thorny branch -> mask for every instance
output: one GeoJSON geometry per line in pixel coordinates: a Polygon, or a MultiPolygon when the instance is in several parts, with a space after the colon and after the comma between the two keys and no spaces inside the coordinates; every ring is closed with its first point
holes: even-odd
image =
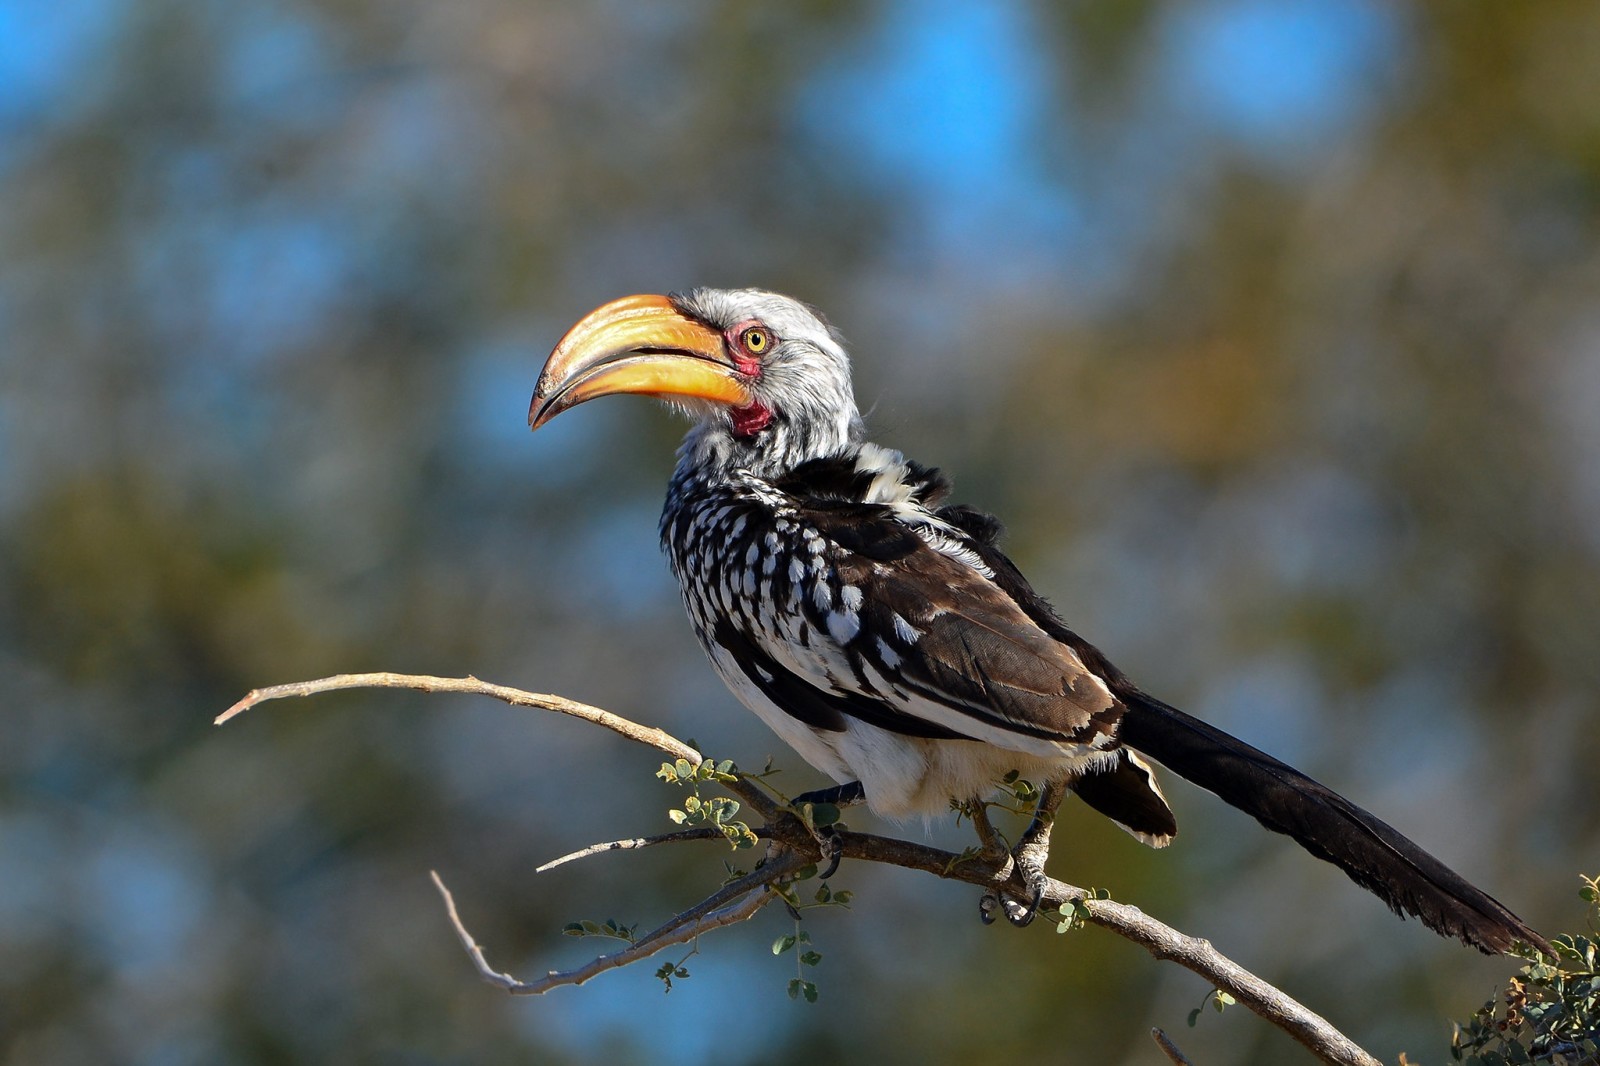
{"type": "MultiPolygon", "coordinates": [[[[721,783],[768,822],[754,831],[773,845],[766,862],[622,949],[571,971],[554,971],[528,982],[493,969],[459,917],[453,898],[436,873],[432,877],[444,900],[449,919],[482,979],[514,994],[539,994],[559,986],[580,984],[598,974],[644,958],[670,946],[690,941],[707,931],[747,920],[779,895],[768,887],[820,858],[814,835],[796,816],[749,780],[739,778],[721,783]]],[[[1042,901],[1045,906],[1074,908],[1088,920],[1139,945],[1157,959],[1174,962],[1198,974],[1298,1041],[1323,1062],[1340,1066],[1381,1066],[1377,1060],[1312,1011],[1216,951],[1208,941],[1183,934],[1128,905],[1092,897],[1083,889],[1051,878],[1042,901]]],[[[253,690],[216,719],[219,725],[261,702],[280,698],[376,687],[485,695],[516,706],[548,710],[584,719],[670,756],[698,766],[702,754],[661,730],[643,726],[605,710],[552,695],[537,694],[468,677],[454,678],[388,673],[347,674],[253,690]]],[[[967,857],[909,841],[852,831],[836,833],[845,857],[914,869],[993,890],[1015,877],[1009,858],[967,857]]],[[[542,869],[601,852],[685,840],[721,838],[715,829],[597,844],[548,863],[542,869]]]]}

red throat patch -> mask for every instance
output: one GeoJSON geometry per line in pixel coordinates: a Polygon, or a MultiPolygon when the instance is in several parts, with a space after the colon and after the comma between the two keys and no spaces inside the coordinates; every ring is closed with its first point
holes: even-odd
{"type": "Polygon", "coordinates": [[[735,435],[741,437],[752,437],[768,426],[774,417],[771,410],[758,402],[746,406],[733,408],[731,412],[732,428],[735,435]]]}

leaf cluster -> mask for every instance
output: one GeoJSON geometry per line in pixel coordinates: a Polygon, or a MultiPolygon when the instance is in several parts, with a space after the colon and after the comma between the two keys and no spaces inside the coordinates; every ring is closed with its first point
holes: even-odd
{"type": "Polygon", "coordinates": [[[721,831],[734,849],[753,847],[758,839],[748,824],[735,818],[742,806],[738,800],[729,796],[701,797],[700,784],[710,782],[726,783],[738,780],[732,760],[715,761],[708,758],[696,765],[681,757],[674,762],[662,764],[656,775],[660,779],[692,790],[681,808],[668,810],[668,817],[675,823],[691,827],[711,826],[721,831]]]}
{"type": "Polygon", "coordinates": [[[602,923],[587,919],[567,923],[562,930],[564,935],[575,937],[585,937],[596,936],[620,940],[630,944],[637,941],[638,924],[624,925],[613,918],[608,918],[602,923]]]}
{"type": "Polygon", "coordinates": [[[1195,1028],[1207,1004],[1210,1004],[1217,1013],[1222,1013],[1226,1007],[1237,1003],[1235,997],[1223,990],[1213,988],[1205,997],[1199,1006],[1190,1011],[1187,1017],[1187,1025],[1191,1028],[1195,1028]]]}
{"type": "Polygon", "coordinates": [[[1536,1063],[1571,1064],[1600,1062],[1600,972],[1596,972],[1600,951],[1595,934],[1600,932],[1600,878],[1582,877],[1584,884],[1578,895],[1591,907],[1588,921],[1591,935],[1561,934],[1550,938],[1558,953],[1554,959],[1529,950],[1529,963],[1463,1025],[1457,1024],[1450,1047],[1453,1060],[1475,1066],[1517,1066],[1536,1063]]]}
{"type": "Polygon", "coordinates": [[[1089,902],[1111,899],[1109,892],[1104,889],[1089,887],[1084,896],[1065,904],[1058,909],[1041,912],[1056,922],[1056,933],[1063,934],[1081,928],[1092,917],[1089,902]]]}

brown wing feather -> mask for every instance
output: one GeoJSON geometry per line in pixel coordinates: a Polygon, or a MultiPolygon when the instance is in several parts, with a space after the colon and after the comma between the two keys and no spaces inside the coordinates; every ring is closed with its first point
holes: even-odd
{"type": "Polygon", "coordinates": [[[1084,744],[1112,730],[1123,709],[1102,681],[1088,669],[1074,651],[1045,633],[1006,593],[981,572],[937,550],[880,506],[832,503],[808,508],[805,516],[839,550],[834,562],[841,582],[862,590],[862,632],[883,640],[893,652],[893,663],[868,640],[857,640],[857,653],[874,659],[881,672],[892,673],[908,690],[995,727],[1035,739],[1084,744]],[[915,641],[906,641],[896,616],[917,633],[915,641]]]}

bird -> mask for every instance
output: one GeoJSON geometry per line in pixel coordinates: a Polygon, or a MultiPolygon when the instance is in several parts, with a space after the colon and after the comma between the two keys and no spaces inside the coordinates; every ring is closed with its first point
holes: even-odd
{"type": "MultiPolygon", "coordinates": [[[[1486,953],[1507,953],[1527,944],[1553,956],[1550,944],[1511,911],[1384,822],[1321,783],[1241,740],[1146,693],[1064,621],[997,546],[1002,527],[990,514],[953,502],[946,475],[867,439],[842,335],[819,312],[797,299],[764,290],[700,288],[663,295],[635,295],[607,302],[578,321],[560,340],[543,366],[528,412],[532,430],[590,399],[636,393],[669,402],[693,422],[679,449],[658,531],[696,637],[731,693],[834,785],[799,798],[843,804],[860,802],[887,819],[933,818],[959,803],[974,811],[1005,780],[1037,782],[1037,808],[1009,855],[1021,886],[1000,892],[1001,912],[1017,926],[1032,921],[1044,896],[1050,829],[1069,792],[1146,844],[1163,848],[1177,833],[1176,820],[1155,776],[1158,763],[1339,868],[1396,912],[1486,953]]],[[[985,897],[985,921],[997,897],[985,897]]]]}

